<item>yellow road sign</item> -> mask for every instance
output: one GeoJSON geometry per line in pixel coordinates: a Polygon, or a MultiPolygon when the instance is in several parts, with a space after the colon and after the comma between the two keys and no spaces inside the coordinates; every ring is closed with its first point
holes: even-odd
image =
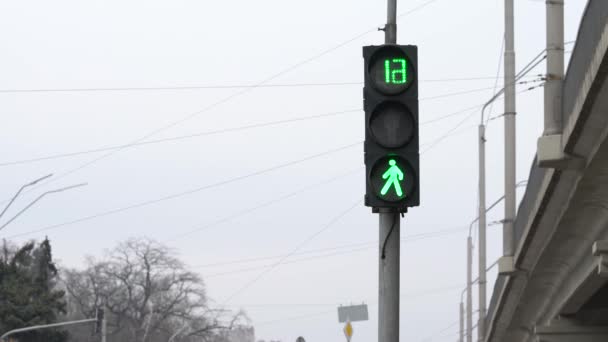
{"type": "Polygon", "coordinates": [[[350,341],[352,337],[353,333],[353,329],[352,325],[349,320],[345,325],[344,330],[345,336],[346,336],[348,341],[350,341]]]}

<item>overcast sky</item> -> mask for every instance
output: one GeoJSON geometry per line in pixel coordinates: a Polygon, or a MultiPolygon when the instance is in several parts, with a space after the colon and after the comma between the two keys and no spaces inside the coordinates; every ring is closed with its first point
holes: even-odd
{"type": "MultiPolygon", "coordinates": [[[[364,189],[362,142],[364,134],[361,83],[363,72],[361,46],[383,43],[383,34],[374,30],[385,21],[385,1],[338,0],[279,1],[108,0],[0,1],[0,90],[36,89],[210,86],[206,89],[135,91],[0,92],[0,184],[2,207],[22,184],[52,172],[52,181],[21,196],[8,217],[44,191],[88,181],[86,187],[48,196],[0,233],[19,242],[50,237],[56,258],[66,267],[82,267],[86,255],[97,256],[128,237],[147,236],[174,247],[184,261],[201,272],[214,303],[247,310],[259,339],[293,341],[301,334],[309,341],[344,341],[335,306],[363,302],[370,304],[370,321],[354,324],[354,341],[377,342],[377,216],[361,205],[364,189]],[[11,165],[7,163],[147,140],[167,138],[220,130],[216,134],[122,149],[11,165]],[[338,112],[334,115],[246,129],[233,128],[338,112]],[[263,268],[299,247],[299,253],[274,269],[263,268]],[[323,155],[261,174],[255,173],[330,151],[323,155]],[[144,205],[85,220],[78,219],[140,204],[144,205]],[[186,195],[152,203],[148,202],[196,189],[186,195]],[[278,87],[234,88],[223,87],[262,84],[278,87]]],[[[459,296],[465,281],[465,239],[469,222],[476,216],[478,110],[470,110],[492,96],[503,38],[503,2],[498,0],[436,0],[429,5],[398,19],[398,43],[419,45],[420,118],[423,123],[460,111],[457,115],[421,126],[422,154],[422,206],[411,210],[402,222],[402,261],[401,341],[417,341],[433,336],[432,342],[456,340],[459,296]]],[[[518,180],[526,180],[542,125],[542,88],[521,93],[518,98],[518,180]]],[[[516,47],[518,70],[539,53],[545,46],[545,6],[543,1],[521,0],[516,1],[516,47]]],[[[503,118],[491,121],[488,133],[488,203],[503,195],[503,118]]],[[[573,41],[586,0],[566,1],[566,41],[573,41]]],[[[492,225],[489,234],[489,265],[501,255],[501,226],[492,225]]],[[[429,2],[425,0],[400,0],[399,14],[429,2]]],[[[503,218],[500,206],[489,216],[489,223],[503,218]]],[[[496,102],[492,115],[502,114],[503,102],[496,102]]],[[[544,64],[531,74],[544,73],[544,64]]],[[[538,83],[520,85],[520,91],[538,83]]]]}

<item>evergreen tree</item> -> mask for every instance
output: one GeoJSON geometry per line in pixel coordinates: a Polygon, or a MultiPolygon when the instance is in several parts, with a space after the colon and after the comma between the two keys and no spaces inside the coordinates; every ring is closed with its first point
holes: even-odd
{"type": "MultiPolygon", "coordinates": [[[[3,254],[0,258],[0,332],[6,332],[15,329],[36,325],[57,323],[58,314],[66,312],[65,292],[56,289],[57,269],[52,259],[52,250],[49,240],[45,239],[38,247],[33,241],[26,244],[12,253],[5,243],[3,254]]],[[[67,334],[63,332],[54,330],[43,330],[20,334],[15,336],[19,342],[67,342],[67,334]]]]}

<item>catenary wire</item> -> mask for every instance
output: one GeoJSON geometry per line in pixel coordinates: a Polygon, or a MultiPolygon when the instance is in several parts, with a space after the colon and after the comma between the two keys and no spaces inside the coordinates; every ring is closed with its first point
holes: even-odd
{"type": "MultiPolygon", "coordinates": [[[[85,155],[111,151],[115,151],[142,146],[170,142],[181,141],[196,138],[227,133],[231,133],[246,130],[275,126],[292,123],[325,118],[362,111],[362,109],[346,109],[348,110],[337,111],[320,114],[297,117],[290,119],[279,120],[221,129],[165,138],[151,140],[147,140],[134,143],[110,146],[95,148],[72,152],[60,153],[38,157],[4,162],[0,162],[0,167],[13,166],[45,161],[85,155]]],[[[492,88],[478,88],[459,92],[440,95],[422,99],[419,101],[432,100],[474,93],[487,90],[492,88]]],[[[443,119],[460,114],[470,108],[421,123],[423,125],[443,120],[443,119]]],[[[480,104],[471,108],[482,107],[480,104]]]]}
{"type": "Polygon", "coordinates": [[[353,204],[333,218],[319,230],[314,233],[303,240],[293,249],[279,260],[268,268],[259,273],[258,275],[230,295],[223,301],[223,305],[228,303],[237,296],[252,286],[263,278],[267,274],[273,270],[294,254],[296,253],[310,242],[333,226],[350,212],[362,204],[362,200],[358,200],[353,204]]]}
{"type": "MultiPolygon", "coordinates": [[[[156,86],[144,87],[140,86],[136,87],[100,87],[78,88],[52,88],[8,89],[0,89],[0,94],[29,93],[52,93],[75,92],[127,92],[134,91],[138,92],[145,91],[181,91],[204,90],[230,89],[257,88],[261,89],[266,88],[291,88],[314,87],[352,86],[359,86],[364,83],[360,81],[353,81],[349,82],[331,82],[299,83],[265,84],[256,86],[244,84],[230,85],[203,85],[181,86],[156,86]]],[[[420,83],[445,83],[490,80],[494,80],[494,77],[468,77],[419,80],[420,83]]]]}
{"type": "MultiPolygon", "coordinates": [[[[327,315],[327,314],[331,313],[335,314],[336,309],[335,308],[330,311],[329,310],[313,313],[307,314],[284,318],[273,320],[265,321],[256,323],[256,325],[263,325],[277,323],[287,321],[304,319],[327,315]]],[[[434,289],[427,291],[414,292],[400,295],[401,298],[416,298],[450,292],[451,291],[460,288],[457,286],[453,286],[449,287],[446,287],[434,289]]],[[[328,304],[322,306],[328,306],[333,305],[337,306],[341,304],[338,303],[336,304],[328,304]]],[[[369,306],[376,306],[378,303],[370,303],[369,306]]],[[[239,307],[245,307],[248,305],[242,305],[239,307]]],[[[301,306],[299,305],[291,305],[294,306],[301,306]]]]}
{"type": "MultiPolygon", "coordinates": [[[[453,234],[467,229],[467,226],[461,226],[434,231],[416,234],[411,234],[403,237],[402,241],[406,242],[435,237],[453,234]]],[[[192,266],[192,268],[210,268],[214,267],[238,264],[243,264],[262,261],[275,260],[281,258],[283,255],[275,255],[277,256],[272,256],[253,258],[242,259],[206,264],[192,266]]],[[[345,245],[304,251],[294,254],[299,256],[304,255],[338,250],[343,249],[350,249],[363,246],[368,246],[372,245],[377,246],[379,241],[367,241],[369,242],[364,242],[345,245]]]]}
{"type": "Polygon", "coordinates": [[[182,197],[242,180],[271,172],[280,169],[301,163],[310,160],[324,156],[340,151],[352,148],[356,146],[361,146],[361,142],[356,143],[329,150],[296,160],[281,164],[244,175],[202,186],[182,192],[176,193],[151,200],[136,203],[131,205],[110,210],[61,223],[47,226],[37,229],[9,236],[8,238],[12,238],[24,236],[45,231],[51,230],[65,226],[87,221],[123,212],[182,197]]]}
{"type": "MultiPolygon", "coordinates": [[[[420,153],[422,154],[426,153],[437,146],[441,142],[452,135],[455,131],[471,118],[477,112],[472,110],[464,119],[460,121],[454,126],[441,136],[433,141],[426,144],[428,147],[420,153]]],[[[544,85],[540,84],[518,92],[518,94],[528,92],[543,86],[544,85]]],[[[498,117],[493,117],[492,120],[496,119],[498,117]]],[[[499,117],[503,115],[497,116],[499,117]]]]}
{"type": "MultiPolygon", "coordinates": [[[[318,307],[323,306],[337,306],[344,305],[345,302],[350,302],[347,300],[342,302],[328,303],[246,303],[227,305],[227,307],[310,307],[314,306],[318,307]]],[[[404,299],[409,298],[417,298],[450,292],[452,291],[461,289],[463,285],[459,284],[460,285],[454,285],[417,291],[408,292],[400,295],[400,297],[404,299]]],[[[377,298],[372,301],[363,301],[369,304],[371,307],[377,305],[377,298]]]]}
{"type": "MultiPolygon", "coordinates": [[[[177,120],[153,130],[133,140],[126,145],[132,144],[144,141],[156,135],[179,125],[199,115],[207,112],[219,106],[243,95],[286,74],[345,46],[377,30],[377,27],[373,27],[350,38],[320,52],[308,58],[302,60],[268,77],[248,88],[243,89],[210,104],[177,120]]],[[[44,185],[53,183],[117,153],[125,148],[113,150],[67,171],[57,176],[52,180],[33,187],[30,191],[44,185]]],[[[403,17],[416,12],[439,0],[429,0],[420,5],[398,15],[399,18],[403,17]]]]}
{"type": "MultiPolygon", "coordinates": [[[[356,253],[368,251],[377,247],[378,242],[374,242],[372,246],[353,248],[352,249],[304,257],[287,261],[283,261],[280,265],[284,265],[328,258],[338,256],[348,255],[356,253]]],[[[223,272],[219,272],[205,275],[205,278],[211,278],[216,277],[250,272],[253,271],[266,269],[271,267],[275,264],[267,264],[269,265],[264,265],[239,269],[223,272]]],[[[415,238],[402,238],[400,242],[407,243],[436,238],[438,238],[449,235],[454,234],[454,232],[446,232],[438,234],[431,234],[427,236],[415,238]]],[[[458,232],[466,230],[466,228],[460,228],[458,232]]],[[[301,255],[303,253],[296,253],[291,256],[301,255]]]]}
{"type": "MultiPolygon", "coordinates": [[[[361,144],[361,142],[339,148],[335,150],[326,151],[316,155],[278,166],[251,174],[234,178],[229,180],[217,183],[211,185],[180,193],[167,196],[157,199],[137,203],[132,205],[111,210],[83,217],[73,220],[57,224],[47,226],[37,229],[9,236],[9,238],[14,238],[37,233],[44,231],[53,230],[58,228],[107,216],[153,204],[164,201],[180,197],[204,190],[223,185],[236,181],[269,172],[280,168],[285,167],[322,156],[361,144]]],[[[442,140],[450,136],[450,134],[446,134],[441,140],[442,140]]],[[[433,147],[439,143],[436,141],[432,143],[433,147]]],[[[226,218],[221,221],[223,222],[230,220],[226,218]]],[[[427,151],[423,151],[421,154],[425,153],[427,151]]],[[[454,131],[453,128],[450,133],[454,131]]],[[[260,208],[264,206],[263,204],[260,208]]]]}
{"type": "MultiPolygon", "coordinates": [[[[492,94],[495,94],[498,86],[502,64],[503,55],[505,46],[505,40],[503,35],[503,37],[500,53],[499,56],[499,60],[496,75],[494,87],[492,94]]],[[[490,105],[488,113],[490,114],[487,114],[491,117],[494,104],[494,100],[490,105]]],[[[487,125],[487,119],[485,124],[487,125]]]]}
{"type": "MultiPolygon", "coordinates": [[[[165,201],[181,197],[212,188],[231,183],[237,181],[266,173],[285,167],[289,166],[353,147],[362,143],[360,142],[349,145],[332,150],[327,151],[298,160],[283,164],[246,175],[190,190],[183,192],[162,197],[157,199],[141,202],[128,206],[115,209],[65,222],[47,226],[34,230],[21,233],[10,236],[7,238],[15,238],[45,231],[52,230],[62,227],[99,218],[146,206],[165,201]]],[[[422,155],[427,152],[449,136],[467,120],[472,115],[469,115],[437,140],[433,141],[427,149],[421,152],[422,155]]],[[[537,87],[532,87],[524,91],[535,89],[537,87]]]]}
{"type": "Polygon", "coordinates": [[[300,189],[255,206],[227,216],[210,223],[179,234],[172,237],[167,241],[171,242],[201,231],[206,230],[218,225],[241,217],[258,210],[289,199],[301,193],[320,186],[330,183],[361,171],[363,168],[361,167],[356,169],[322,181],[311,185],[306,186],[300,189]]]}
{"type": "Polygon", "coordinates": [[[288,119],[252,124],[241,126],[219,129],[179,136],[144,141],[132,144],[109,146],[78,151],[51,155],[40,157],[0,163],[0,167],[5,166],[17,165],[76,156],[122,149],[168,142],[173,142],[195,138],[213,135],[236,132],[258,128],[268,127],[309,120],[331,117],[349,113],[358,112],[362,109],[350,109],[348,110],[337,111],[314,115],[304,116],[288,119]]]}

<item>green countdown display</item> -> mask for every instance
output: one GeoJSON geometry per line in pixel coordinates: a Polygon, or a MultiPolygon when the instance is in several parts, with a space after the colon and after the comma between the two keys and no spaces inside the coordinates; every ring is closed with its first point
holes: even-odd
{"type": "Polygon", "coordinates": [[[384,63],[385,67],[385,83],[390,84],[403,84],[407,83],[407,60],[403,58],[395,58],[391,59],[386,59],[384,63]]]}
{"type": "Polygon", "coordinates": [[[368,66],[368,72],[374,88],[384,95],[397,95],[407,90],[415,77],[415,73],[409,60],[402,50],[391,46],[386,46],[375,53],[368,66]]]}

